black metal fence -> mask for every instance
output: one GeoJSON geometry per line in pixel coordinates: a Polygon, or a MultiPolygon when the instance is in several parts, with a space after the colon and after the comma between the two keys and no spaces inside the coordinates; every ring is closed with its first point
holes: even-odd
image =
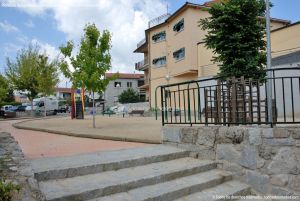
{"type": "Polygon", "coordinates": [[[223,79],[219,78],[214,78],[191,81],[160,86],[156,91],[156,108],[160,106],[163,125],[168,124],[203,124],[207,125],[212,124],[230,125],[245,124],[270,124],[271,126],[275,124],[291,124],[300,123],[300,68],[276,68],[271,70],[272,77],[260,82],[252,79],[238,78],[223,79]],[[267,82],[271,82],[272,88],[272,121],[268,120],[268,100],[267,82]]]}

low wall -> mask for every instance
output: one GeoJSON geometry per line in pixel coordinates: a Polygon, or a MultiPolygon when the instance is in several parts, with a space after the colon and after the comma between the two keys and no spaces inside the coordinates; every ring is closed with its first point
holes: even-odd
{"type": "Polygon", "coordinates": [[[19,193],[14,193],[12,201],[45,201],[46,199],[42,193],[40,192],[39,187],[37,182],[34,178],[34,174],[32,169],[31,169],[29,161],[25,159],[21,149],[18,144],[12,136],[8,133],[4,132],[0,132],[0,178],[4,178],[8,181],[10,181],[16,184],[20,185],[21,189],[19,193]]]}
{"type": "Polygon", "coordinates": [[[217,126],[185,127],[169,125],[162,128],[163,138],[163,143],[172,145],[192,151],[193,156],[203,159],[218,160],[220,168],[234,173],[235,178],[251,185],[254,190],[263,194],[280,195],[300,195],[300,127],[278,127],[274,128],[253,126],[231,126],[233,127],[217,126]]]}
{"type": "Polygon", "coordinates": [[[124,106],[128,109],[129,112],[133,110],[143,110],[148,111],[150,109],[150,105],[149,102],[140,102],[136,103],[132,103],[122,104],[124,106]]]}

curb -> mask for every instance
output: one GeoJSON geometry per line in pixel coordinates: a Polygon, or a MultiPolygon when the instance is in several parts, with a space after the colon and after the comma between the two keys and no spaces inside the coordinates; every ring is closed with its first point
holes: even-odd
{"type": "Polygon", "coordinates": [[[19,125],[19,124],[30,121],[39,120],[43,120],[41,119],[33,119],[35,120],[29,119],[31,120],[27,120],[19,122],[12,124],[13,128],[28,130],[45,132],[55,134],[70,136],[77,137],[94,139],[111,140],[115,141],[130,142],[144,143],[153,144],[161,144],[163,143],[151,140],[143,140],[130,138],[126,138],[109,136],[102,136],[90,134],[83,134],[73,133],[62,131],[58,131],[49,129],[39,128],[33,128],[25,126],[19,125]]]}

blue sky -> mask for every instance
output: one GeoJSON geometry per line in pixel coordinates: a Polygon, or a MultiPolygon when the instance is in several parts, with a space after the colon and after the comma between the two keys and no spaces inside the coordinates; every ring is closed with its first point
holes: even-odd
{"type": "MultiPolygon", "coordinates": [[[[112,51],[113,61],[113,71],[130,72],[134,71],[134,63],[142,59],[142,55],[132,53],[137,44],[144,36],[144,30],[149,20],[158,16],[166,12],[168,3],[169,12],[172,13],[184,4],[185,0],[105,0],[77,0],[75,6],[72,0],[64,0],[62,5],[60,0],[54,0],[50,1],[44,0],[33,1],[29,0],[23,0],[23,5],[14,6],[17,1],[13,0],[2,0],[2,2],[10,2],[14,7],[0,7],[0,72],[4,71],[6,57],[14,58],[17,51],[31,43],[37,43],[51,58],[59,53],[58,48],[60,45],[71,39],[78,43],[82,34],[82,29],[87,22],[92,22],[96,24],[100,30],[107,29],[113,31],[113,47],[112,51]],[[29,3],[35,2],[34,6],[29,3]]],[[[293,22],[300,21],[300,0],[272,0],[274,6],[271,11],[272,17],[290,20],[293,22]]],[[[202,4],[206,0],[193,0],[189,2],[202,4]]]]}

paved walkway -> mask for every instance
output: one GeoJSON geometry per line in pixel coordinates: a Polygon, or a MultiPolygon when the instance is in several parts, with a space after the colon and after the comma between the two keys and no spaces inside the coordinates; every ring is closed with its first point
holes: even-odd
{"type": "Polygon", "coordinates": [[[152,143],[161,143],[161,121],[159,120],[156,121],[154,117],[127,117],[123,118],[119,116],[110,116],[112,117],[104,116],[97,116],[96,121],[96,129],[92,128],[92,116],[88,116],[83,120],[72,120],[68,117],[60,118],[56,118],[40,120],[28,121],[18,124],[21,128],[30,129],[49,132],[74,136],[94,138],[114,140],[127,141],[137,142],[152,143]]]}
{"type": "MultiPolygon", "coordinates": [[[[0,132],[3,131],[11,133],[13,137],[17,140],[21,147],[26,158],[32,159],[35,158],[47,157],[62,156],[73,155],[82,153],[86,153],[98,151],[116,150],[123,149],[139,147],[151,146],[153,145],[148,144],[128,142],[113,141],[107,140],[94,139],[74,137],[62,135],[52,134],[43,132],[26,130],[13,128],[12,124],[21,121],[15,120],[11,121],[0,121],[0,132]]],[[[62,119],[57,119],[58,122],[62,121],[62,119]]],[[[44,121],[34,121],[42,123],[44,121]]],[[[40,125],[43,126],[43,124],[40,125]]]]}

